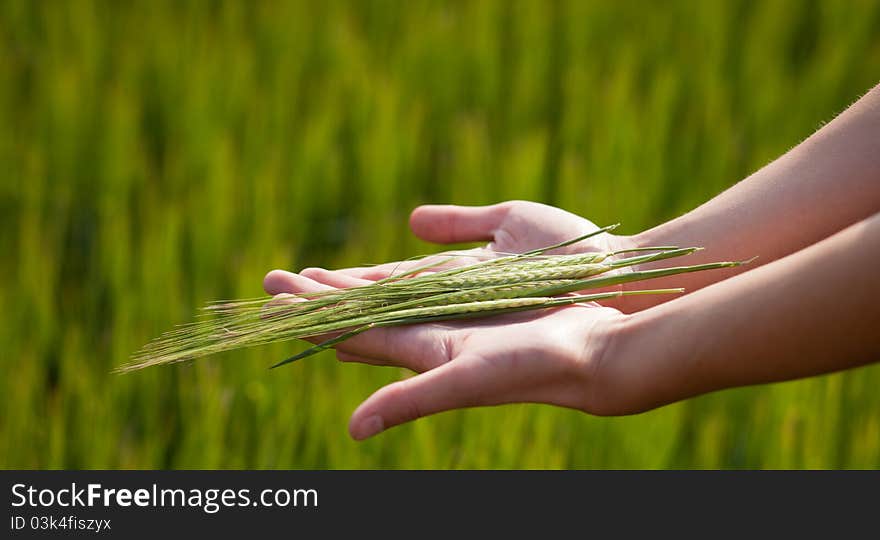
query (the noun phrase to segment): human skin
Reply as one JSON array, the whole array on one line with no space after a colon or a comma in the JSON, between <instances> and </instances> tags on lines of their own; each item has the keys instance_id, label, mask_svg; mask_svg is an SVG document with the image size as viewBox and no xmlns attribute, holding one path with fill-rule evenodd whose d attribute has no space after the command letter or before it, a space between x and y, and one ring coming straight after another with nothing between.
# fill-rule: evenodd
<instances>
[{"instance_id":1,"label":"human skin","mask_svg":"<svg viewBox=\"0 0 880 540\"><path fill-rule=\"evenodd\" d=\"M448 323L373 330L341 344L336 352L341 360L407 367L421 374L386 386L367 399L353 414L349 431L357 440L422 416L449 409L514 402L549 403L603 415L636 413L706 392L736 386L792 379L851 367L877 360L880 350L880 280L877 272L880 256L880 94L877 87L840 116L790 152L706 204L677 219L632 237L602 235L571 247L568 251L607 250L646 245L703 245L707 250L689 257L688 263L758 257L758 263L736 269L690 274L638 283L641 289L684 285L692 293L672 300L659 296L497 317L477 322ZM510 202L486 207L427 206L414 210L410 225L418 236L435 242L490 241L489 249L518 253L595 230L593 223L553 207L523 202ZM310 268L298 274L275 270L266 276L265 287L272 294L359 285L405 267L403 262L335 272Z\"/></svg>"},{"instance_id":2,"label":"human skin","mask_svg":"<svg viewBox=\"0 0 880 540\"><path fill-rule=\"evenodd\" d=\"M639 234L613 240L623 245L632 246L662 245L705 246L703 250L688 260L694 264L716 260L740 260L759 256L752 264L721 272L692 274L642 282L638 287L661 288L673 282L691 292L737 273L746 272L795 252L880 211L880 85L875 87L841 114L800 144L773 162L691 212ZM666 301L665 297L627 297L619 306L628 311L635 311Z\"/></svg>"},{"instance_id":3,"label":"human skin","mask_svg":"<svg viewBox=\"0 0 880 540\"><path fill-rule=\"evenodd\" d=\"M879 84L845 111L796 147L773 162L691 212L646 231L630 236L604 234L567 248L566 252L605 250L662 245L701 246L705 249L689 257L687 263L692 264L722 260L744 260L759 257L749 265L713 272L694 273L640 282L628 287L649 288L684 287L689 292L778 259L814 243L880 210L880 88ZM411 229L422 239L439 243L490 241L487 248L508 252L521 252L573 238L597 228L592 222L556 208L523 201L511 201L496 205L481 207L430 205L417 208L410 218ZM667 295L627 297L603 303L631 313L669 300ZM370 279L377 279L420 263L411 262L341 270L348 275ZM302 273L308 277L314 269L305 269ZM472 260L464 258L457 263L463 264ZM478 255L486 250L470 250ZM663 265L656 263L645 268Z\"/></svg>"}]
</instances>

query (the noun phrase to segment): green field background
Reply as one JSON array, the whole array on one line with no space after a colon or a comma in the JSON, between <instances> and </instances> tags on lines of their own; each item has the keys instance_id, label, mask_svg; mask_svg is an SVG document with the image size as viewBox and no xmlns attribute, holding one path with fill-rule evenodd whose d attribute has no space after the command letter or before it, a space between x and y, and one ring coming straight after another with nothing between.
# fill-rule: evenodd
<instances>
[{"instance_id":1,"label":"green field background","mask_svg":"<svg viewBox=\"0 0 880 540\"><path fill-rule=\"evenodd\" d=\"M411 237L406 224L410 208L424 202L482 204L515 198L548 202L632 234L695 207L798 143L880 80L880 3L860 1L723 1L228 2L42 2L0 1L0 386L0 466L7 468L877 468L880 462L880 366L793 383L725 391L628 418L599 418L549 406L519 405L451 412L421 420L360 444L349 439L346 428L351 410L373 390L406 374L400 370L337 363L330 352L273 372L266 367L304 346L289 342L121 376L109 372L149 339L192 316L206 300L262 295L261 279L270 268L334 267L406 257L436 249Z\"/></svg>"}]
</instances>

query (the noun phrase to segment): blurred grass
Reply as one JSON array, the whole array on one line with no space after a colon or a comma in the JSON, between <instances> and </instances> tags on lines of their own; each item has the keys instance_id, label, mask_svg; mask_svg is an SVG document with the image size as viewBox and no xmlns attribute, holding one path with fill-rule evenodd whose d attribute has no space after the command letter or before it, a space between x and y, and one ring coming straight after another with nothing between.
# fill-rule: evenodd
<instances>
[{"instance_id":1,"label":"blurred grass","mask_svg":"<svg viewBox=\"0 0 880 540\"><path fill-rule=\"evenodd\" d=\"M874 84L880 71L880 3L863 1L675 2L365 2L38 2L0 1L0 273L0 466L7 468L210 468L879 467L880 459L880 367L804 381L722 392L634 417L603 419L534 404L447 413L396 429L368 443L353 443L346 434L347 416L368 393L403 374L397 370L338 364L326 353L294 367L270 373L264 368L302 345L288 344L228 354L189 366L151 369L125 377L108 372L152 336L189 319L204 300L261 295L261 278L270 268L333 267L405 257L435 249L412 238L405 227L409 209L424 201L481 204L516 198L543 201L634 232L693 208L797 143Z\"/></svg>"}]
</instances>

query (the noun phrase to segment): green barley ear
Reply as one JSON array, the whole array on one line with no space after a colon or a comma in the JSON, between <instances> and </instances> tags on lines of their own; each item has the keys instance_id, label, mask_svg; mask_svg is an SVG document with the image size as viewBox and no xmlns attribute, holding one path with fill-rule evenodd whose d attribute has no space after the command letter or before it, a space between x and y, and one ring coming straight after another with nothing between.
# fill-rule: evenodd
<instances>
[{"instance_id":1,"label":"green barley ear","mask_svg":"<svg viewBox=\"0 0 880 540\"><path fill-rule=\"evenodd\" d=\"M400 274L361 287L210 303L194 322L176 328L151 341L115 372L128 372L150 366L187 361L225 351L295 339L313 338L334 334L338 335L273 366L283 365L327 349L372 328L487 317L505 313L556 308L576 303L600 300L625 295L678 293L680 289L647 290L571 295L580 291L661 277L737 266L752 261L724 262L620 272L622 268L689 255L701 248L668 246L644 247L611 252L547 255L549 251L616 229L616 223L569 240L519 254L505 254L469 265L421 274L457 258L454 253L438 254L437 258ZM633 256L615 258L629 253Z\"/></svg>"},{"instance_id":2,"label":"green barley ear","mask_svg":"<svg viewBox=\"0 0 880 540\"><path fill-rule=\"evenodd\" d=\"M449 320L458 320L478 315L487 316L526 310L545 309L624 296L654 294L675 294L685 292L682 288L609 292L558 298L547 297L530 298L525 301L514 299L478 302L452 305L445 313L437 309L436 315L422 316L398 313L397 317L385 321L371 322L323 342L271 366L271 369L305 358L332 347L373 328L408 325Z\"/></svg>"}]
</instances>

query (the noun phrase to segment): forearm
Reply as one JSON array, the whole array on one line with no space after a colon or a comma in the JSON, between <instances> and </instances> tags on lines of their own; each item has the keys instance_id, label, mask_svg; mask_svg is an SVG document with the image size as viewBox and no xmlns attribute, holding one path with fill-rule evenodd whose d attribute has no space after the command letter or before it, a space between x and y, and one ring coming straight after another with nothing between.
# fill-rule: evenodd
<instances>
[{"instance_id":1,"label":"forearm","mask_svg":"<svg viewBox=\"0 0 880 540\"><path fill-rule=\"evenodd\" d=\"M611 328L612 335L597 369L605 388L596 389L599 402L623 404L607 413L636 412L714 390L737 386L793 379L838 370L880 360L880 216L880 212L816 244L770 264L645 311L631 315Z\"/></svg>"},{"instance_id":2,"label":"forearm","mask_svg":"<svg viewBox=\"0 0 880 540\"><path fill-rule=\"evenodd\" d=\"M690 292L733 275L776 260L814 243L880 210L880 85L872 90L847 110L795 148L749 177L703 205L685 215L640 234L624 239L632 246L658 245L705 246L705 250L691 257L688 264L714 260L732 260L759 257L752 265L721 272L698 273L639 284L652 287L683 286ZM637 311L665 300L660 298L632 297L622 308L628 311Z\"/></svg>"}]
</instances>

